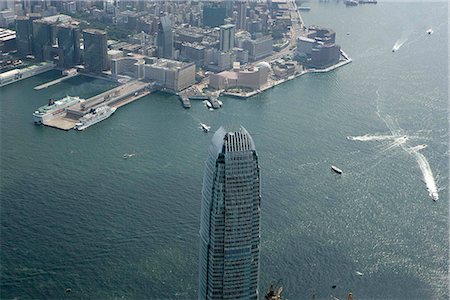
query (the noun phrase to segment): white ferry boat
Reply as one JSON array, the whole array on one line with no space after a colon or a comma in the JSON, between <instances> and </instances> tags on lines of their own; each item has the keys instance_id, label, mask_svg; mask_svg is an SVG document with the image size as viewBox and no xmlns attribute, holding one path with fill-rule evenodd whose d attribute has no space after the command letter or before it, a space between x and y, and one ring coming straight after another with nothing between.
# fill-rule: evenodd
<instances>
[{"instance_id":1,"label":"white ferry boat","mask_svg":"<svg viewBox=\"0 0 450 300\"><path fill-rule=\"evenodd\" d=\"M50 99L48 105L43 106L39 108L33 114L34 123L39 125L44 124L48 121L65 113L67 108L78 103L86 101L78 97L67 96L60 100L56 100Z\"/></svg>"},{"instance_id":2,"label":"white ferry boat","mask_svg":"<svg viewBox=\"0 0 450 300\"><path fill-rule=\"evenodd\" d=\"M97 123L106 119L113 114L116 110L116 108L107 106L103 106L92 110L87 114L81 118L80 118L78 123L76 123L75 129L80 130L80 131L85 129Z\"/></svg>"}]
</instances>

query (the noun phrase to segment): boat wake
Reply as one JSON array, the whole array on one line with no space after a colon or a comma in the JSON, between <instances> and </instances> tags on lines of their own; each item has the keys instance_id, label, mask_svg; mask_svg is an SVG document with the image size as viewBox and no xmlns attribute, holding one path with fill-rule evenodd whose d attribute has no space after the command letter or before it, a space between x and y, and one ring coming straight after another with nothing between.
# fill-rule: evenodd
<instances>
[{"instance_id":1,"label":"boat wake","mask_svg":"<svg viewBox=\"0 0 450 300\"><path fill-rule=\"evenodd\" d=\"M373 135L365 134L367 135L359 136L347 136L348 141L349 140L358 141L377 141L390 140L394 138L392 135Z\"/></svg>"},{"instance_id":2,"label":"boat wake","mask_svg":"<svg viewBox=\"0 0 450 300\"><path fill-rule=\"evenodd\" d=\"M402 38L402 39L397 40L394 45L392 49L393 52L395 52L400 49L407 40L406 38Z\"/></svg>"},{"instance_id":3,"label":"boat wake","mask_svg":"<svg viewBox=\"0 0 450 300\"><path fill-rule=\"evenodd\" d=\"M430 166L428 161L422 153L418 152L428 146L424 144L420 145L407 149L406 149L410 154L414 156L418 164L423 176L423 180L427 188L430 197L436 202L439 198L438 189Z\"/></svg>"},{"instance_id":4,"label":"boat wake","mask_svg":"<svg viewBox=\"0 0 450 300\"><path fill-rule=\"evenodd\" d=\"M394 119L388 115L384 117L381 113L379 106L379 101L380 97L378 89L376 92L377 96L376 103L376 113L381 120L385 123L392 135L371 135L367 134L362 136L347 136L347 139L357 141L378 141L393 140L393 142L387 145L383 150L384 152L396 147L400 146L404 151L413 156L416 160L422 173L423 179L428 191L430 197L436 202L439 198L437 185L427 158L421 153L418 151L425 149L428 145L423 144L412 147L407 147L405 143L409 140L409 136L405 135L403 130L400 127L396 119Z\"/></svg>"}]
</instances>

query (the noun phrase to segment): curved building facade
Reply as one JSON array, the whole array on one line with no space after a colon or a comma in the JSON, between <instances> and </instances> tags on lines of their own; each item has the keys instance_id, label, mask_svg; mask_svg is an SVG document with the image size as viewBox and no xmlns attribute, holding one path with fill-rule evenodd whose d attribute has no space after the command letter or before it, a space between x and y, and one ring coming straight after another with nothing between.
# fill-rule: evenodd
<instances>
[{"instance_id":1,"label":"curved building facade","mask_svg":"<svg viewBox=\"0 0 450 300\"><path fill-rule=\"evenodd\" d=\"M259 264L260 254L260 174L257 155L253 140L247 131L242 126L235 130L228 130L222 127L214 134L209 151L209 155L205 165L202 194L200 234L199 291L199 299L258 299Z\"/></svg>"}]
</instances>

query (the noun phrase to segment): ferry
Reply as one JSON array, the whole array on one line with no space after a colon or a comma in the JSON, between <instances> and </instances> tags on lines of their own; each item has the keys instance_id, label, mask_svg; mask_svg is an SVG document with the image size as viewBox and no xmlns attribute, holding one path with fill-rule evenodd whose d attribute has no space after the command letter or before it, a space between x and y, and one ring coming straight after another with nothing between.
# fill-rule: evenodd
<instances>
[{"instance_id":1,"label":"ferry","mask_svg":"<svg viewBox=\"0 0 450 300\"><path fill-rule=\"evenodd\" d=\"M333 171L338 174L342 174L343 172L342 170L337 167L333 165L331 167L332 171Z\"/></svg>"},{"instance_id":2,"label":"ferry","mask_svg":"<svg viewBox=\"0 0 450 300\"><path fill-rule=\"evenodd\" d=\"M84 102L85 100L78 97L66 96L64 99L56 100L50 99L48 104L39 108L33 114L34 123L38 125L44 124L49 121L64 114L67 108L81 102Z\"/></svg>"},{"instance_id":3,"label":"ferry","mask_svg":"<svg viewBox=\"0 0 450 300\"><path fill-rule=\"evenodd\" d=\"M205 132L209 132L211 127L212 126L209 126L203 123L200 123L200 128Z\"/></svg>"},{"instance_id":4,"label":"ferry","mask_svg":"<svg viewBox=\"0 0 450 300\"><path fill-rule=\"evenodd\" d=\"M78 123L76 123L75 128L75 129L80 131L85 129L93 125L106 119L112 115L116 110L118 108L112 107L110 107L105 105L105 106L100 107L95 109L91 109L91 111L87 114L80 118Z\"/></svg>"}]
</instances>

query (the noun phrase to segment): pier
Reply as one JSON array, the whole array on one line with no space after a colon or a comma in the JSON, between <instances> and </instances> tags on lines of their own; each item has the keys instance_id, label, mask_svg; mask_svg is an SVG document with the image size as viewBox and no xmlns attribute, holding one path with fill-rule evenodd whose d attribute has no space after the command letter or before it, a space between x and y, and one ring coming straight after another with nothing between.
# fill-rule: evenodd
<instances>
[{"instance_id":1,"label":"pier","mask_svg":"<svg viewBox=\"0 0 450 300\"><path fill-rule=\"evenodd\" d=\"M119 86L92 97L84 101L68 107L62 115L49 120L44 123L44 125L63 130L69 130L74 128L79 119L89 112L91 109L95 109L102 106L109 105L107 106L118 108L137 100L151 93L154 89L154 83L151 83L135 80Z\"/></svg>"},{"instance_id":2,"label":"pier","mask_svg":"<svg viewBox=\"0 0 450 300\"><path fill-rule=\"evenodd\" d=\"M95 96L90 98L83 102L75 105L67 109L67 115L71 118L79 118L83 116L88 113L90 109L94 109L104 105L119 107L132 102L144 96L149 94L153 89L153 83L149 83L136 80L119 86Z\"/></svg>"},{"instance_id":3,"label":"pier","mask_svg":"<svg viewBox=\"0 0 450 300\"><path fill-rule=\"evenodd\" d=\"M68 79L75 77L79 75L80 74L76 73L74 74L70 74L54 80L34 87L34 90L39 90L47 88L51 86L59 83Z\"/></svg>"}]
</instances>

